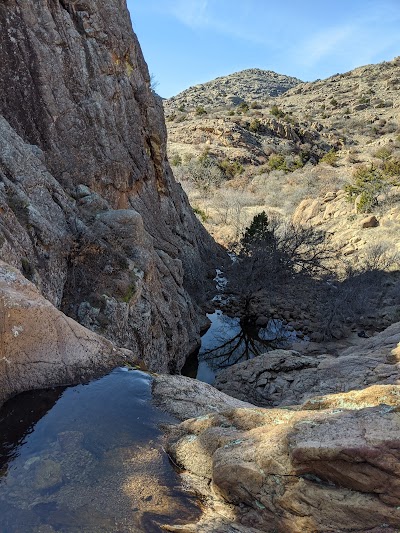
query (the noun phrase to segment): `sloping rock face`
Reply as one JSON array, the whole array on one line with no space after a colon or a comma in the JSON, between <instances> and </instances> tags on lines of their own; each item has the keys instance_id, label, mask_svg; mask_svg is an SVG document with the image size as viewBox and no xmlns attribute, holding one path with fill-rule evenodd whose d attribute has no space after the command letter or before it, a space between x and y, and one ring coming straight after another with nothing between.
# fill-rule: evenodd
<instances>
[{"instance_id":1,"label":"sloping rock face","mask_svg":"<svg viewBox=\"0 0 400 533\"><path fill-rule=\"evenodd\" d=\"M184 420L205 415L211 412L217 412L231 408L254 407L249 403L240 401L219 391L209 384L183 376L156 375L153 380L153 398L158 405L180 420Z\"/></svg>"},{"instance_id":2,"label":"sloping rock face","mask_svg":"<svg viewBox=\"0 0 400 533\"><path fill-rule=\"evenodd\" d=\"M398 322L370 339L362 339L359 345L345 349L337 357L327 354L315 356L302 354L288 350L276 350L248 361L234 365L220 372L215 383L216 388L239 399L261 406L277 406L298 404L316 396L350 391L354 389L359 390L375 384L399 384L400 372L400 323Z\"/></svg>"},{"instance_id":3,"label":"sloping rock face","mask_svg":"<svg viewBox=\"0 0 400 533\"><path fill-rule=\"evenodd\" d=\"M36 287L30 282L16 269L0 261L0 406L9 397L25 390L73 383L87 380L102 371L106 371L118 365L140 363L129 350L116 349L110 341L88 330L61 312L42 296Z\"/></svg>"},{"instance_id":4,"label":"sloping rock face","mask_svg":"<svg viewBox=\"0 0 400 533\"><path fill-rule=\"evenodd\" d=\"M161 102L151 91L148 71L132 28L125 0L65 0L30 2L11 0L0 4L0 59L2 66L0 85L0 258L21 270L53 304L86 326L144 357L151 368L161 371L173 371L180 368L186 355L198 338L197 315L190 295L199 301L204 294L210 258L219 251L192 214L181 187L175 183L166 156L166 133Z\"/></svg>"},{"instance_id":5,"label":"sloping rock face","mask_svg":"<svg viewBox=\"0 0 400 533\"><path fill-rule=\"evenodd\" d=\"M398 468L400 453L398 438L400 430L400 416L397 408L378 406L372 408L349 411L344 410L308 411L238 409L183 422L180 426L180 432L171 439L169 449L175 461L193 474L212 481L214 491L226 501L236 506L236 519L241 524L265 532L281 531L285 532L372 531L395 531L400 522L400 480Z\"/></svg>"},{"instance_id":6,"label":"sloping rock face","mask_svg":"<svg viewBox=\"0 0 400 533\"><path fill-rule=\"evenodd\" d=\"M400 523L400 472L398 467L400 456L399 436L400 432L400 387L396 385L376 385L360 391L324 396L291 409L239 408L223 408L224 394L219 397L219 411L187 420L170 430L168 450L174 461L186 471L185 477L206 500L206 512L200 523L182 527L183 531L222 532L226 533L234 531L309 533L321 532L396 532ZM186 397L182 394L185 386L190 397L190 385L182 381L174 407L175 413L187 414ZM209 392L203 388L202 400L206 405ZM210 394L210 405L216 407L215 394ZM181 531L180 527L170 527L169 531ZM163 385L170 378L165 376Z\"/></svg>"}]
</instances>

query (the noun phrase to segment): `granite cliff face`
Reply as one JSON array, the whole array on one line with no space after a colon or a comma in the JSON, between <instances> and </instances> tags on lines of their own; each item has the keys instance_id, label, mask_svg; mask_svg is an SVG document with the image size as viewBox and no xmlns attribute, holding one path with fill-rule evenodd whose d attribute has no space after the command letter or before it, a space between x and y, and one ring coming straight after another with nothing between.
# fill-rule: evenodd
<instances>
[{"instance_id":1,"label":"granite cliff face","mask_svg":"<svg viewBox=\"0 0 400 533\"><path fill-rule=\"evenodd\" d=\"M180 186L175 182L166 157L166 133L161 102L151 91L148 70L136 38L132 31L125 0L55 0L32 2L8 0L0 4L0 58L2 66L0 81L0 259L22 271L51 303L82 324L142 357L153 370L174 371L182 365L186 354L198 338L198 315L193 302L202 300L210 268L209 257L219 250L197 221Z\"/></svg>"}]
</instances>

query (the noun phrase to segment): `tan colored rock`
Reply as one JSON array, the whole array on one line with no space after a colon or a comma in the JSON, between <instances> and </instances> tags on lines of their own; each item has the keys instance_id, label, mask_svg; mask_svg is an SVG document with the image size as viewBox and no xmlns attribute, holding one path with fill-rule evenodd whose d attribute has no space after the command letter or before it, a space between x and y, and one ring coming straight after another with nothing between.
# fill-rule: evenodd
<instances>
[{"instance_id":1,"label":"tan colored rock","mask_svg":"<svg viewBox=\"0 0 400 533\"><path fill-rule=\"evenodd\" d=\"M0 261L0 405L10 396L26 390L67 384L83 381L92 376L127 362L140 363L131 351L117 349L106 339L88 330L56 309L51 303L41 296L37 288L22 276L18 270Z\"/></svg>"},{"instance_id":2,"label":"tan colored rock","mask_svg":"<svg viewBox=\"0 0 400 533\"><path fill-rule=\"evenodd\" d=\"M294 214L292 219L294 224L302 225L306 224L320 213L321 207L322 207L320 199L314 199L310 198L302 201L299 205Z\"/></svg>"},{"instance_id":3,"label":"tan colored rock","mask_svg":"<svg viewBox=\"0 0 400 533\"><path fill-rule=\"evenodd\" d=\"M373 385L365 389L351 391L345 394L341 393L322 396L317 396L307 401L302 405L302 409L310 410L333 409L339 408L342 409L357 409L376 406L377 405L386 405L396 407L399 405L400 397L400 389L398 385Z\"/></svg>"},{"instance_id":4,"label":"tan colored rock","mask_svg":"<svg viewBox=\"0 0 400 533\"><path fill-rule=\"evenodd\" d=\"M399 396L395 407L383 406L364 408L365 397L358 406L356 398L342 394L343 405L354 404L356 410L342 409L331 409L323 411L293 411L278 409L235 409L183 422L170 438L169 451L179 464L193 475L193 480L202 475L211 480L214 491L225 501L236 506L236 520L232 525L232 531L241 531L241 526L250 526L264 532L306 533L346 531L379 531L384 523L387 530L393 533L400 522L400 472L398 465L400 458L399 434L400 430ZM370 396L380 403L382 398L376 392Z\"/></svg>"},{"instance_id":5,"label":"tan colored rock","mask_svg":"<svg viewBox=\"0 0 400 533\"><path fill-rule=\"evenodd\" d=\"M324 202L325 203L333 201L337 196L337 193L333 191L331 191L326 193L323 200Z\"/></svg>"}]
</instances>

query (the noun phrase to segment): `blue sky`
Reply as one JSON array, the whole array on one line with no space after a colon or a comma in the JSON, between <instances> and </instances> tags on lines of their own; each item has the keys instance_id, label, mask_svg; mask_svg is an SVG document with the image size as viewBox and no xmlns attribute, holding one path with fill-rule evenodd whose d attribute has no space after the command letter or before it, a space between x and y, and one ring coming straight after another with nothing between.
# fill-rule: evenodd
<instances>
[{"instance_id":1,"label":"blue sky","mask_svg":"<svg viewBox=\"0 0 400 533\"><path fill-rule=\"evenodd\" d=\"M158 82L157 91L162 97L170 97L190 86L247 68L256 67L298 77L306 82L347 71L358 66L392 59L400 54L400 0L157 0L128 0L134 29L138 36L150 71Z\"/></svg>"}]
</instances>

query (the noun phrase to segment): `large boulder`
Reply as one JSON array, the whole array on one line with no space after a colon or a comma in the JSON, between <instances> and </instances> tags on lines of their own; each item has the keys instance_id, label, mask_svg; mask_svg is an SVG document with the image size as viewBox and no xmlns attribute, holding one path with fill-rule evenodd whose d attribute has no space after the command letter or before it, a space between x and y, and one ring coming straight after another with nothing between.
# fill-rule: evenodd
<instances>
[{"instance_id":1,"label":"large boulder","mask_svg":"<svg viewBox=\"0 0 400 533\"><path fill-rule=\"evenodd\" d=\"M190 378L181 376L161 375L155 375L153 381L153 397L155 402L162 408L181 420L202 416L213 412L217 412L231 408L252 407L252 405L234 398L219 391L209 384Z\"/></svg>"},{"instance_id":2,"label":"large boulder","mask_svg":"<svg viewBox=\"0 0 400 533\"><path fill-rule=\"evenodd\" d=\"M232 409L184 421L170 434L168 450L175 462L192 475L194 485L210 499L210 494L229 507L226 516L230 513L235 517L230 529L222 519L220 531L242 531L249 527L261 532L280 532L303 533L347 531L370 532L386 531L394 533L400 523L400 472L398 466L400 458L400 386L381 386L380 390L364 391L360 404L352 392L335 398L335 406L339 402L343 407L307 411L307 405L295 410L254 408ZM200 531L214 531L205 527ZM213 524L209 517L206 523ZM373 406L365 407L366 402Z\"/></svg>"},{"instance_id":3,"label":"large boulder","mask_svg":"<svg viewBox=\"0 0 400 533\"><path fill-rule=\"evenodd\" d=\"M292 350L275 350L245 362L239 363L223 370L218 375L214 386L221 391L238 399L262 406L278 406L299 404L315 396L351 391L353 389L361 389L374 384L395 384L399 382L400 370L400 323L396 323L374 337L359 340L359 344L341 351L337 357L326 354L314 356L302 354Z\"/></svg>"},{"instance_id":4,"label":"large boulder","mask_svg":"<svg viewBox=\"0 0 400 533\"><path fill-rule=\"evenodd\" d=\"M47 300L43 297L35 286L20 274L18 270L0 261L0 406L8 397L26 390L67 384L84 381L102 371L106 371L120 364L139 364L140 362L130 351L116 348L106 339L88 330L58 310Z\"/></svg>"}]
</instances>

